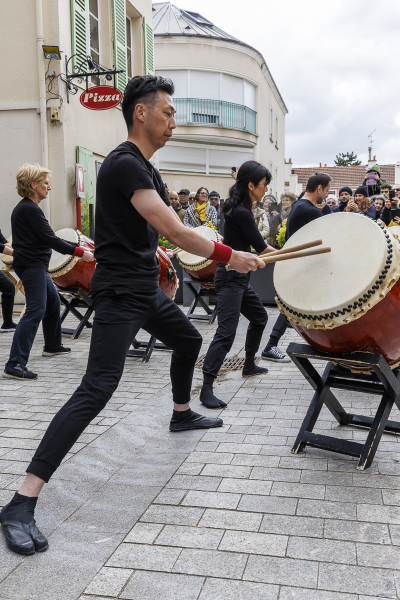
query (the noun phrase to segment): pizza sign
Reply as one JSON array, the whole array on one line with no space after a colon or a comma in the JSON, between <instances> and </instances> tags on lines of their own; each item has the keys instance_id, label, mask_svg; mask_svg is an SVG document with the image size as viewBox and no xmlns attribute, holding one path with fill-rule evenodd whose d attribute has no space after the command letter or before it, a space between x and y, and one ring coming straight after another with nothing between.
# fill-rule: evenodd
<instances>
[{"instance_id":1,"label":"pizza sign","mask_svg":"<svg viewBox=\"0 0 400 600\"><path fill-rule=\"evenodd\" d=\"M100 86L96 86L91 88L87 91L82 92L80 99L80 103L87 108L91 110L106 110L115 107L122 101L123 95L121 91L110 86L102 85Z\"/></svg>"}]
</instances>

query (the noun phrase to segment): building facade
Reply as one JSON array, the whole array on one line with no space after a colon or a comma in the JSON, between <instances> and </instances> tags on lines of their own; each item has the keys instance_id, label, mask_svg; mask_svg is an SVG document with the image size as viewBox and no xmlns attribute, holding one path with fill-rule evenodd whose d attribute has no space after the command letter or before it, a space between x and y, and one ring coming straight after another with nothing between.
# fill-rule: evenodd
<instances>
[{"instance_id":1,"label":"building facade","mask_svg":"<svg viewBox=\"0 0 400 600\"><path fill-rule=\"evenodd\" d=\"M0 61L4 83L0 90L0 156L2 168L2 185L0 189L0 228L7 237L10 233L10 215L19 198L15 189L17 169L24 163L40 163L52 170L50 199L42 204L54 230L66 227L77 227L76 207L75 164L80 162L84 167L86 198L82 202L84 210L94 199L97 171L104 157L127 136L120 106L102 111L87 110L80 102L80 95L86 88L85 78L72 80L67 95L66 64L69 72L85 72L116 68L125 72L117 75L116 86L123 91L129 77L145 73L154 74L154 49L151 0L23 0L23 10L16 10L16 3L3 0L1 10L1 24L2 50ZM45 58L42 45L59 46L61 60ZM96 75L89 78L88 85L113 85L113 79L104 75Z\"/></svg>"},{"instance_id":2,"label":"building facade","mask_svg":"<svg viewBox=\"0 0 400 600\"><path fill-rule=\"evenodd\" d=\"M287 109L263 57L258 51L226 33L200 14L182 10L168 2L153 3L153 23L155 39L155 73L172 79L175 85L174 101L177 109L176 117L177 127L170 142L154 156L154 160L170 190L178 191L182 188L196 190L201 186L218 191L224 199L232 183L231 172L232 167L239 168L244 161L252 159L259 161L271 171L273 178L269 192L279 194L284 190L285 174L284 148L285 144L285 117Z\"/></svg>"}]
</instances>

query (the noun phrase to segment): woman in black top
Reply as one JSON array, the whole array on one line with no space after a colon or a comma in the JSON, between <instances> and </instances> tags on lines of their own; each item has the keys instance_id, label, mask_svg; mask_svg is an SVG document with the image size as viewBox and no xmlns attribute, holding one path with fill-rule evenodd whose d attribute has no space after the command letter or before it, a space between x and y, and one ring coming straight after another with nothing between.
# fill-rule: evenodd
<instances>
[{"instance_id":1,"label":"woman in black top","mask_svg":"<svg viewBox=\"0 0 400 600\"><path fill-rule=\"evenodd\" d=\"M204 379L200 397L201 402L209 408L223 408L227 405L213 394L213 383L226 356L232 347L241 313L250 321L248 328L245 345L246 359L242 374L245 377L267 373L268 369L255 366L255 358L268 318L265 308L249 283L249 274L241 274L233 270L226 272L225 265L220 263L215 276L215 286L218 302L218 328L204 360L203 373ZM255 161L247 161L239 169L236 182L229 191L229 198L224 204L223 210L225 218L224 243L235 250L250 252L251 246L260 254L275 250L265 243L259 231L251 211L254 204L262 199L272 177L267 168Z\"/></svg>"},{"instance_id":2,"label":"woman in black top","mask_svg":"<svg viewBox=\"0 0 400 600\"><path fill-rule=\"evenodd\" d=\"M77 256L87 261L93 260L93 254L76 245L58 238L54 233L39 206L40 202L46 198L51 188L49 182L50 171L37 164L33 165L26 164L17 172L17 190L22 199L13 210L11 220L14 255L13 266L14 270L23 283L26 299L26 311L16 328L8 362L5 367L3 376L9 378L36 380L37 375L28 370L26 366L32 345L40 323L42 320L45 345L43 351L43 356L52 356L70 352L70 349L62 347L61 340L60 300L55 287L48 273L48 268L52 249L64 254Z\"/></svg>"},{"instance_id":3,"label":"woman in black top","mask_svg":"<svg viewBox=\"0 0 400 600\"><path fill-rule=\"evenodd\" d=\"M14 332L17 326L12 320L13 314L15 287L13 283L4 273L0 272L0 286L2 310L3 323L0 329L0 333L9 332ZM7 255L12 256L14 251L0 230L0 252Z\"/></svg>"}]
</instances>

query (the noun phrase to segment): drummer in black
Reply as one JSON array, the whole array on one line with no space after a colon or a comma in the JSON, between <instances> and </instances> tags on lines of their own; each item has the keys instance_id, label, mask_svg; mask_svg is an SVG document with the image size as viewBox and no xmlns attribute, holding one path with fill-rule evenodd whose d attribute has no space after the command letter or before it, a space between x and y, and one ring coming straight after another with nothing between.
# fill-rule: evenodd
<instances>
[{"instance_id":1,"label":"drummer in black","mask_svg":"<svg viewBox=\"0 0 400 600\"><path fill-rule=\"evenodd\" d=\"M170 425L171 432L222 426L222 420L204 417L191 411L189 406L192 376L202 341L201 336L178 307L158 286L159 267L156 255L159 232L176 245L194 254L232 265L238 272L245 273L265 265L255 256L203 238L193 230L185 227L170 206L160 174L148 160L169 140L175 127L175 110L171 96L174 91L173 82L160 77L138 76L130 80L125 90L122 108L128 131L128 139L107 156L100 170L97 183L95 249L96 267L91 289L95 313L87 369L79 387L51 422L27 470L28 474L20 490L0 514L0 519L10 549L25 555L47 549L47 541L34 524L34 510L39 493L83 431L105 406L117 387L123 371L127 352L139 329L143 328L173 350L170 370L174 408Z\"/></svg>"},{"instance_id":2,"label":"drummer in black","mask_svg":"<svg viewBox=\"0 0 400 600\"><path fill-rule=\"evenodd\" d=\"M241 314L249 320L245 344L246 357L242 375L246 377L267 373L269 369L258 367L254 362L268 318L265 308L249 283L249 275L226 270L225 265L220 263L217 269L214 283L218 301L218 328L204 360L203 373L204 379L200 399L205 406L216 409L223 408L227 405L213 394L213 383L227 354L230 350L234 341L239 320ZM267 168L255 161L247 161L239 169L236 182L229 191L229 197L224 204L223 211L225 219L224 234L224 242L235 249L249 252L252 246L260 255L275 250L265 243L259 231L252 213L252 206L262 199L272 178Z\"/></svg>"}]
</instances>

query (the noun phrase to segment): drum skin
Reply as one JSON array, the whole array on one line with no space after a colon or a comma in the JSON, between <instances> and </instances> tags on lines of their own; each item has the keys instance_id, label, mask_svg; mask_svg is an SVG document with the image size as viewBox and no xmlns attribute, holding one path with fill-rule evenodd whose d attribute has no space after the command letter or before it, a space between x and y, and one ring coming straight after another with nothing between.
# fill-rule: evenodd
<instances>
[{"instance_id":1,"label":"drum skin","mask_svg":"<svg viewBox=\"0 0 400 600\"><path fill-rule=\"evenodd\" d=\"M95 269L96 264L95 260L88 262L79 259L74 266L66 273L57 277L52 277L53 281L58 288L63 289L78 288L83 290L86 294L90 295L90 281ZM94 252L94 242L88 237L81 233L80 232L81 247Z\"/></svg>"},{"instance_id":2,"label":"drum skin","mask_svg":"<svg viewBox=\"0 0 400 600\"><path fill-rule=\"evenodd\" d=\"M179 285L175 270L170 259L162 249L158 246L157 254L160 265L159 288L168 296L173 300Z\"/></svg>"},{"instance_id":3,"label":"drum skin","mask_svg":"<svg viewBox=\"0 0 400 600\"><path fill-rule=\"evenodd\" d=\"M349 353L359 351L381 354L390 366L400 362L400 336L396 333L400 311L400 281L399 279L386 296L360 318L347 324L331 329L310 329L293 324L297 332L312 346L322 351L340 353Z\"/></svg>"}]
</instances>

